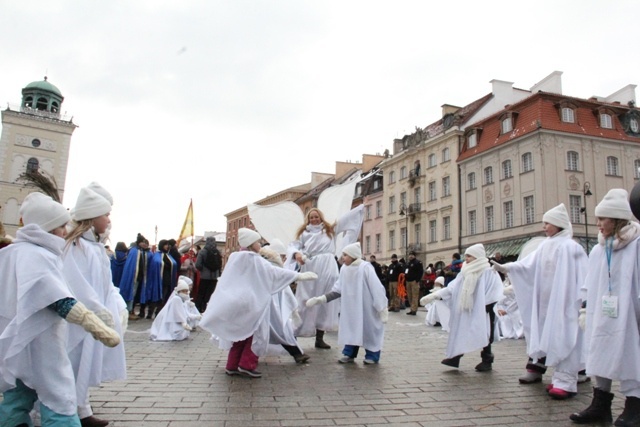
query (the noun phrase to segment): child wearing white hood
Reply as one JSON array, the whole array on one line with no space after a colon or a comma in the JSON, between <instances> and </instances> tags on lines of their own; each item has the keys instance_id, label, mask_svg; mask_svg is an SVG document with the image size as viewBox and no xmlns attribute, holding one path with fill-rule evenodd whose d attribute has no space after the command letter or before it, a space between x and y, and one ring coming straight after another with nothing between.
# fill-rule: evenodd
<instances>
[{"instance_id":1,"label":"child wearing white hood","mask_svg":"<svg viewBox=\"0 0 640 427\"><path fill-rule=\"evenodd\" d=\"M150 330L150 339L154 341L181 341L187 339L190 335L192 328L189 324L189 317L187 311L186 303L190 302L189 289L188 283L181 278L164 307L161 310L156 316Z\"/></svg>"},{"instance_id":2,"label":"child wearing white hood","mask_svg":"<svg viewBox=\"0 0 640 427\"><path fill-rule=\"evenodd\" d=\"M22 220L25 226L18 230L14 242L0 251L0 270L4 273L0 284L1 303L0 312L0 390L3 394L3 400L0 404L0 424L4 426L32 425L29 413L39 398L42 425L61 425L73 427L81 427L77 412L76 386L73 369L65 345L68 331L67 322L77 324L106 346L115 347L121 342L117 332L110 328L81 302L75 299L63 276L61 257L69 214L63 206L41 193L32 193L26 197L20 209Z\"/></svg>"},{"instance_id":3,"label":"child wearing white hood","mask_svg":"<svg viewBox=\"0 0 640 427\"><path fill-rule=\"evenodd\" d=\"M192 329L192 331L197 328L202 318L202 316L195 304L190 297L184 302L185 309L187 313L187 323ZM193 287L193 283L192 279L187 276L181 275L178 279L178 283L181 281L185 282L188 285L189 295L190 296Z\"/></svg>"},{"instance_id":4,"label":"child wearing white hood","mask_svg":"<svg viewBox=\"0 0 640 427\"><path fill-rule=\"evenodd\" d=\"M328 294L310 298L306 302L307 307L341 298L338 340L339 344L343 344L343 357L339 359L339 363L353 363L361 346L365 348L364 364L375 364L379 362L384 339L384 325L388 318L388 300L386 296L385 288L380 281L371 263L363 260L360 243L355 243L345 246L342 255L343 265L340 271L338 280Z\"/></svg>"},{"instance_id":5,"label":"child wearing white hood","mask_svg":"<svg viewBox=\"0 0 640 427\"><path fill-rule=\"evenodd\" d=\"M458 369L460 360L463 354L482 348L481 354L482 362L474 368L480 372L491 371L494 358L491 348L494 336L495 315L493 308L496 302L502 297L503 287L498 274L491 269L483 244L476 244L468 248L465 253L465 259L460 272L456 277L447 287L423 297L419 303L425 305L437 299L451 299L451 305L450 329L446 354L446 358L441 363Z\"/></svg>"},{"instance_id":6,"label":"child wearing white hood","mask_svg":"<svg viewBox=\"0 0 640 427\"><path fill-rule=\"evenodd\" d=\"M425 323L429 326L441 326L443 331L449 331L449 324L450 314L449 301L438 300L433 301L425 306L427 313L425 317ZM431 293L436 292L444 288L445 279L444 276L440 276L435 279L433 288L429 292Z\"/></svg>"}]
</instances>

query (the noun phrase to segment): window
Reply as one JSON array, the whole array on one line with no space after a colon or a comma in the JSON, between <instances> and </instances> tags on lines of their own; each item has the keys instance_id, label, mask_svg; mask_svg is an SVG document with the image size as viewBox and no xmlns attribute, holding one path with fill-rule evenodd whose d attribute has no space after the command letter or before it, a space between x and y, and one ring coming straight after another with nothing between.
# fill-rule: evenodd
<instances>
[{"instance_id":1,"label":"window","mask_svg":"<svg viewBox=\"0 0 640 427\"><path fill-rule=\"evenodd\" d=\"M429 182L428 186L429 194L429 201L433 201L436 200L437 197L436 192L436 182L434 181L430 182Z\"/></svg>"},{"instance_id":2,"label":"window","mask_svg":"<svg viewBox=\"0 0 640 427\"><path fill-rule=\"evenodd\" d=\"M513 203L512 201L508 201L503 204L504 214L504 228L510 228L514 226L514 222Z\"/></svg>"},{"instance_id":3,"label":"window","mask_svg":"<svg viewBox=\"0 0 640 427\"><path fill-rule=\"evenodd\" d=\"M365 239L365 253L371 253L371 241L370 236L366 236Z\"/></svg>"},{"instance_id":4,"label":"window","mask_svg":"<svg viewBox=\"0 0 640 427\"><path fill-rule=\"evenodd\" d=\"M381 187L381 181L379 179L375 179L373 182L373 189L376 190L380 189Z\"/></svg>"},{"instance_id":5,"label":"window","mask_svg":"<svg viewBox=\"0 0 640 427\"><path fill-rule=\"evenodd\" d=\"M429 168L434 167L437 165L436 159L436 155L434 154L430 154L428 158L428 166Z\"/></svg>"},{"instance_id":6,"label":"window","mask_svg":"<svg viewBox=\"0 0 640 427\"><path fill-rule=\"evenodd\" d=\"M523 173L528 172L533 170L533 160L532 155L529 151L528 153L524 153L522 156L522 169Z\"/></svg>"},{"instance_id":7,"label":"window","mask_svg":"<svg viewBox=\"0 0 640 427\"><path fill-rule=\"evenodd\" d=\"M476 147L477 143L477 134L474 132L468 136L468 142L467 146L468 148L472 148Z\"/></svg>"},{"instance_id":8,"label":"window","mask_svg":"<svg viewBox=\"0 0 640 427\"><path fill-rule=\"evenodd\" d=\"M41 143L42 142L38 139L33 139L31 143L34 148L36 148L40 147Z\"/></svg>"},{"instance_id":9,"label":"window","mask_svg":"<svg viewBox=\"0 0 640 427\"><path fill-rule=\"evenodd\" d=\"M400 170L400 179L404 179L407 178L407 170L406 166L402 166Z\"/></svg>"},{"instance_id":10,"label":"window","mask_svg":"<svg viewBox=\"0 0 640 427\"><path fill-rule=\"evenodd\" d=\"M567 170L574 171L578 171L579 169L579 155L577 152L573 151L568 151L567 154Z\"/></svg>"},{"instance_id":11,"label":"window","mask_svg":"<svg viewBox=\"0 0 640 427\"><path fill-rule=\"evenodd\" d=\"M376 217L378 218L382 216L382 201L376 201Z\"/></svg>"},{"instance_id":12,"label":"window","mask_svg":"<svg viewBox=\"0 0 640 427\"><path fill-rule=\"evenodd\" d=\"M443 217L443 240L447 240L451 239L451 219L448 215L447 217Z\"/></svg>"},{"instance_id":13,"label":"window","mask_svg":"<svg viewBox=\"0 0 640 427\"><path fill-rule=\"evenodd\" d=\"M429 222L429 243L433 243L437 241L437 222L436 220L432 220L430 221Z\"/></svg>"},{"instance_id":14,"label":"window","mask_svg":"<svg viewBox=\"0 0 640 427\"><path fill-rule=\"evenodd\" d=\"M400 203L405 206L409 206L407 205L407 201L406 192L404 192L400 194Z\"/></svg>"},{"instance_id":15,"label":"window","mask_svg":"<svg viewBox=\"0 0 640 427\"><path fill-rule=\"evenodd\" d=\"M570 219L572 223L581 223L582 196L576 195L570 195L569 198L569 211Z\"/></svg>"},{"instance_id":16,"label":"window","mask_svg":"<svg viewBox=\"0 0 640 427\"><path fill-rule=\"evenodd\" d=\"M391 250L395 249L395 230L390 230L389 233L389 250Z\"/></svg>"},{"instance_id":17,"label":"window","mask_svg":"<svg viewBox=\"0 0 640 427\"><path fill-rule=\"evenodd\" d=\"M34 173L38 171L39 167L39 163L38 159L31 157L33 158L29 158L27 162L26 173Z\"/></svg>"},{"instance_id":18,"label":"window","mask_svg":"<svg viewBox=\"0 0 640 427\"><path fill-rule=\"evenodd\" d=\"M371 218L371 207L370 205L366 205L365 208L365 220L370 220Z\"/></svg>"},{"instance_id":19,"label":"window","mask_svg":"<svg viewBox=\"0 0 640 427\"><path fill-rule=\"evenodd\" d=\"M636 179L640 179L640 161L639 159L635 159L637 160L634 160L634 178Z\"/></svg>"},{"instance_id":20,"label":"window","mask_svg":"<svg viewBox=\"0 0 640 427\"><path fill-rule=\"evenodd\" d=\"M420 187L418 187L414 189L414 202L419 204L421 201L421 196L420 198L421 191Z\"/></svg>"},{"instance_id":21,"label":"window","mask_svg":"<svg viewBox=\"0 0 640 427\"><path fill-rule=\"evenodd\" d=\"M450 151L448 147L442 150L442 161L443 163L449 161L450 159Z\"/></svg>"},{"instance_id":22,"label":"window","mask_svg":"<svg viewBox=\"0 0 640 427\"><path fill-rule=\"evenodd\" d=\"M476 211L474 210L468 212L469 228L469 234L472 235L476 234L477 230L476 225L477 218Z\"/></svg>"},{"instance_id":23,"label":"window","mask_svg":"<svg viewBox=\"0 0 640 427\"><path fill-rule=\"evenodd\" d=\"M608 156L606 161L607 175L614 176L620 176L619 171L619 165L617 157L612 156Z\"/></svg>"},{"instance_id":24,"label":"window","mask_svg":"<svg viewBox=\"0 0 640 427\"><path fill-rule=\"evenodd\" d=\"M526 196L524 198L525 222L526 224L530 224L534 222L535 211L534 206L534 200L533 196Z\"/></svg>"},{"instance_id":25,"label":"window","mask_svg":"<svg viewBox=\"0 0 640 427\"><path fill-rule=\"evenodd\" d=\"M380 251L381 253L381 234L376 234L375 237L375 251L379 253Z\"/></svg>"},{"instance_id":26,"label":"window","mask_svg":"<svg viewBox=\"0 0 640 427\"><path fill-rule=\"evenodd\" d=\"M484 170L484 183L485 185L492 184L493 182L493 171L492 167L486 167Z\"/></svg>"},{"instance_id":27,"label":"window","mask_svg":"<svg viewBox=\"0 0 640 427\"><path fill-rule=\"evenodd\" d=\"M508 133L508 132L512 131L513 128L512 119L511 117L507 117L502 120L501 125L501 133L504 134Z\"/></svg>"},{"instance_id":28,"label":"window","mask_svg":"<svg viewBox=\"0 0 640 427\"><path fill-rule=\"evenodd\" d=\"M512 171L511 160L505 160L502 164L502 169L503 179L511 178L513 176Z\"/></svg>"},{"instance_id":29,"label":"window","mask_svg":"<svg viewBox=\"0 0 640 427\"><path fill-rule=\"evenodd\" d=\"M394 183L396 179L395 178L395 171L390 171L389 174L389 182L390 184Z\"/></svg>"},{"instance_id":30,"label":"window","mask_svg":"<svg viewBox=\"0 0 640 427\"><path fill-rule=\"evenodd\" d=\"M394 213L396 212L395 201L395 196L390 196L389 199L389 213Z\"/></svg>"},{"instance_id":31,"label":"window","mask_svg":"<svg viewBox=\"0 0 640 427\"><path fill-rule=\"evenodd\" d=\"M446 197L451 195L451 189L450 178L451 177L447 176L442 179L443 192L443 197Z\"/></svg>"},{"instance_id":32,"label":"window","mask_svg":"<svg viewBox=\"0 0 640 427\"><path fill-rule=\"evenodd\" d=\"M472 190L476 188L475 172L472 172L468 174L468 190Z\"/></svg>"},{"instance_id":33,"label":"window","mask_svg":"<svg viewBox=\"0 0 640 427\"><path fill-rule=\"evenodd\" d=\"M408 247L408 243L407 228L401 228L401 237L402 241L401 243L403 248L407 248Z\"/></svg>"},{"instance_id":34,"label":"window","mask_svg":"<svg viewBox=\"0 0 640 427\"><path fill-rule=\"evenodd\" d=\"M494 210L493 206L486 206L485 209L486 232L490 232L494 230Z\"/></svg>"},{"instance_id":35,"label":"window","mask_svg":"<svg viewBox=\"0 0 640 427\"><path fill-rule=\"evenodd\" d=\"M613 127L612 120L612 116L609 114L605 113L601 113L600 116L600 127L610 129L614 128Z\"/></svg>"},{"instance_id":36,"label":"window","mask_svg":"<svg viewBox=\"0 0 640 427\"><path fill-rule=\"evenodd\" d=\"M637 118L631 118L629 121L629 129L634 133L639 133L640 129L640 125Z\"/></svg>"},{"instance_id":37,"label":"window","mask_svg":"<svg viewBox=\"0 0 640 427\"><path fill-rule=\"evenodd\" d=\"M421 224L415 224L414 229L414 240L417 246L418 245L421 243L421 237L420 239L421 231Z\"/></svg>"},{"instance_id":38,"label":"window","mask_svg":"<svg viewBox=\"0 0 640 427\"><path fill-rule=\"evenodd\" d=\"M575 121L574 110L571 108L567 107L563 107L562 110L562 121L568 123L574 123Z\"/></svg>"}]
</instances>

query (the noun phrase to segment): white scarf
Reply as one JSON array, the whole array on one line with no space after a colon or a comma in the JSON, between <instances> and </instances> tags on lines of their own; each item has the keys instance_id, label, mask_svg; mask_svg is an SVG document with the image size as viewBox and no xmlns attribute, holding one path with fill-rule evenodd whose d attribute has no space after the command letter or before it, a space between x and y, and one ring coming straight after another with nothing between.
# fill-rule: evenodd
<instances>
[{"instance_id":1,"label":"white scarf","mask_svg":"<svg viewBox=\"0 0 640 427\"><path fill-rule=\"evenodd\" d=\"M623 227L620 231L620 235L622 236L622 240L614 236L613 249L615 251L623 248L640 235L640 224L634 222L630 222L629 224ZM605 246L606 240L602 233L598 233L598 243L603 246Z\"/></svg>"},{"instance_id":2,"label":"white scarf","mask_svg":"<svg viewBox=\"0 0 640 427\"><path fill-rule=\"evenodd\" d=\"M486 257L480 257L470 263L464 262L461 269L461 273L463 276L463 284L459 304L459 308L464 311L471 311L474 302L473 297L480 275L487 269L491 267Z\"/></svg>"}]
</instances>

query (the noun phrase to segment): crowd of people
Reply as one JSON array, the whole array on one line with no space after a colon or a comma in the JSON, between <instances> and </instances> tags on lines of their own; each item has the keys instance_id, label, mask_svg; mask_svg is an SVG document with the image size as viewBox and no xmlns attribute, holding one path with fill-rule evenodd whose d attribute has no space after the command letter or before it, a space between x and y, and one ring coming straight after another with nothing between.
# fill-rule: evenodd
<instances>
[{"instance_id":1,"label":"crowd of people","mask_svg":"<svg viewBox=\"0 0 640 427\"><path fill-rule=\"evenodd\" d=\"M373 256L366 262L357 239L362 223L361 205L330 224L318 208L311 209L289 246L276 239L267 243L256 229L243 228L238 231L239 251L232 253L223 269L221 257L211 237L202 249L194 247L181 255L174 240L163 240L153 249L141 234L129 247L121 241L109 255L103 244L110 228L111 195L95 182L82 189L71 212L49 197L36 192L26 197L20 211L24 225L18 232L15 240L0 250L0 268L10 278L0 283L5 300L0 306L0 383L0 427L31 426L30 411L38 406L43 425L104 426L109 423L93 416L88 388L127 377L123 337L129 320L152 319L151 340L183 341L197 325L208 332L228 354L225 374L260 379L259 358L274 351L286 351L298 363L308 363L310 357L297 343L297 337L314 337L317 350L331 349L324 332L338 330L338 344L342 346L340 364L355 363L360 347L364 349L364 365L380 364L389 311L415 316L420 306L427 308L425 322L449 332L443 365L459 369L463 355L480 350L479 372L491 372L496 355L492 346L496 337L525 338L528 360L520 384L540 383L549 366L554 370L546 391L551 398L561 400L577 395L577 383L593 377L594 387L591 406L569 416L577 424L612 422L612 381L619 381L626 406L615 422L616 426L640 426L640 224L634 221L626 190L611 189L595 208L599 233L598 243L589 254L575 241L567 209L561 204L543 214L544 239L532 252L511 263L496 255L490 260L482 243L469 246L462 255L455 253L449 266L424 266L412 251L406 261L393 255L389 266L380 265Z\"/></svg>"}]
</instances>

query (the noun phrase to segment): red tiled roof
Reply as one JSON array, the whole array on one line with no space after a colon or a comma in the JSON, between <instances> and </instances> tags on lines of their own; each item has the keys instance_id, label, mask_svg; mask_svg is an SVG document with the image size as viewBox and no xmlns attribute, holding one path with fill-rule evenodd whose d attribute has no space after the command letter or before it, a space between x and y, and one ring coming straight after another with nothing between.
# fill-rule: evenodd
<instances>
[{"instance_id":1,"label":"red tiled roof","mask_svg":"<svg viewBox=\"0 0 640 427\"><path fill-rule=\"evenodd\" d=\"M630 109L626 106L547 93L539 92L489 117L467 127L467 129L478 128L480 132L476 146L471 149L466 149L466 141L457 161L462 161L540 129L623 141L640 142L640 138L626 134L620 121L618 115L623 114ZM575 123L562 122L558 104L564 101L575 107ZM515 117L513 131L501 135L501 118L506 113L513 113ZM612 114L613 129L599 127L599 111L603 108L609 110Z\"/></svg>"}]
</instances>

